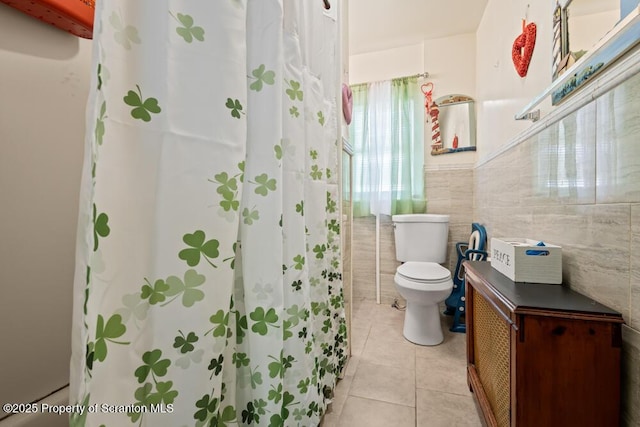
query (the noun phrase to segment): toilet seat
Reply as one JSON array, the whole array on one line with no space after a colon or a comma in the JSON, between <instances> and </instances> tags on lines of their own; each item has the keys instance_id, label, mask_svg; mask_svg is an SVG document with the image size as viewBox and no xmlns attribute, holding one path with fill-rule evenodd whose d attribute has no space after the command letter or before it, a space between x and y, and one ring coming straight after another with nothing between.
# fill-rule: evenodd
<instances>
[{"instance_id":1,"label":"toilet seat","mask_svg":"<svg viewBox=\"0 0 640 427\"><path fill-rule=\"evenodd\" d=\"M413 282L424 283L425 285L432 284L437 284L450 281L451 279L451 272L447 269L436 263L432 262L406 262L398 267L396 273L405 279Z\"/></svg>"},{"instance_id":2,"label":"toilet seat","mask_svg":"<svg viewBox=\"0 0 640 427\"><path fill-rule=\"evenodd\" d=\"M394 282L399 286L417 291L421 291L436 292L440 291L449 292L453 289L453 281L449 270L436 263L430 262L406 262L397 269L394 278Z\"/></svg>"}]
</instances>

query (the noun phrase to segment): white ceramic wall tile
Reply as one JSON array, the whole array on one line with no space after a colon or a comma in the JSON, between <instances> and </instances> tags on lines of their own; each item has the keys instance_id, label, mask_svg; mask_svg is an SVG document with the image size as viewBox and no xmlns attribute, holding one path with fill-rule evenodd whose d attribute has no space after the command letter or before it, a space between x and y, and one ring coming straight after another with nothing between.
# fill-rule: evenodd
<instances>
[{"instance_id":1,"label":"white ceramic wall tile","mask_svg":"<svg viewBox=\"0 0 640 427\"><path fill-rule=\"evenodd\" d=\"M640 205L634 203L640 202L640 121L640 74L592 103L474 170L474 220L484 224L490 237L526 237L548 241L563 246L563 279L568 286L622 313L627 325L623 328L625 345L623 360L623 425L640 425L640 280L640 258L635 255L640 251ZM514 171L519 172L519 178L514 178Z\"/></svg>"},{"instance_id":2,"label":"white ceramic wall tile","mask_svg":"<svg viewBox=\"0 0 640 427\"><path fill-rule=\"evenodd\" d=\"M561 205L531 208L529 212L522 212L522 208L514 208L495 210L487 209L488 215L482 218L493 225L488 237L525 237L563 246L563 280L574 289L622 313L626 320L629 315L630 274L629 268L630 222L630 205Z\"/></svg>"},{"instance_id":3,"label":"white ceramic wall tile","mask_svg":"<svg viewBox=\"0 0 640 427\"><path fill-rule=\"evenodd\" d=\"M627 320L627 324L636 330L640 330L640 256L638 256L640 249L640 204L633 204L631 207L631 230L630 257L631 263L630 268L631 272L630 283L631 288L630 303L630 314Z\"/></svg>"},{"instance_id":4,"label":"white ceramic wall tile","mask_svg":"<svg viewBox=\"0 0 640 427\"><path fill-rule=\"evenodd\" d=\"M393 303L397 298L399 301L403 301L395 286L394 279L395 273L381 273L380 277L381 297L381 304L389 305Z\"/></svg>"},{"instance_id":5,"label":"white ceramic wall tile","mask_svg":"<svg viewBox=\"0 0 640 427\"><path fill-rule=\"evenodd\" d=\"M595 152L596 129L595 120L596 104L592 103L552 125L522 144L522 155L519 160L520 176L520 199L523 205L535 206L560 204L595 203L595 175L596 171Z\"/></svg>"},{"instance_id":6,"label":"white ceramic wall tile","mask_svg":"<svg viewBox=\"0 0 640 427\"><path fill-rule=\"evenodd\" d=\"M450 215L450 225L457 224L470 223L473 213L473 170L454 170L430 171L425 173L425 186L428 202L428 206L427 210L429 213L444 214Z\"/></svg>"},{"instance_id":7,"label":"white ceramic wall tile","mask_svg":"<svg viewBox=\"0 0 640 427\"><path fill-rule=\"evenodd\" d=\"M628 252L617 251L610 249L587 247L567 247L566 252L563 247L563 277L571 288L621 313L624 319L629 318L629 287Z\"/></svg>"},{"instance_id":8,"label":"white ceramic wall tile","mask_svg":"<svg viewBox=\"0 0 640 427\"><path fill-rule=\"evenodd\" d=\"M542 238L548 238L553 243L563 245L563 258L564 278L571 287L622 313L626 320L629 316L630 272L629 258L630 231L630 205L590 205L580 206L553 208L536 216L535 226L542 230Z\"/></svg>"},{"instance_id":9,"label":"white ceramic wall tile","mask_svg":"<svg viewBox=\"0 0 640 427\"><path fill-rule=\"evenodd\" d=\"M519 204L520 188L520 154L522 150L522 145L520 145L482 166L487 169L484 174L480 175L481 181L474 184L475 191L473 196L484 205L496 207L512 207Z\"/></svg>"},{"instance_id":10,"label":"white ceramic wall tile","mask_svg":"<svg viewBox=\"0 0 640 427\"><path fill-rule=\"evenodd\" d=\"M395 237L393 223L390 216L382 215L380 221L380 269L381 273L391 273L395 274L396 269L401 264L396 260L395 241Z\"/></svg>"},{"instance_id":11,"label":"white ceramic wall tile","mask_svg":"<svg viewBox=\"0 0 640 427\"><path fill-rule=\"evenodd\" d=\"M630 204L614 204L612 205L577 205L534 208L532 226L535 230L539 230L542 236L552 242L569 243L579 245L587 245L597 247L609 246L628 247L630 239L629 232L630 228Z\"/></svg>"},{"instance_id":12,"label":"white ceramic wall tile","mask_svg":"<svg viewBox=\"0 0 640 427\"><path fill-rule=\"evenodd\" d=\"M352 252L353 274L353 298L365 298L375 300L375 217L364 217L362 218L354 218L353 225L353 243Z\"/></svg>"},{"instance_id":13,"label":"white ceramic wall tile","mask_svg":"<svg viewBox=\"0 0 640 427\"><path fill-rule=\"evenodd\" d=\"M425 173L425 185L428 201L428 212L436 214L446 214L450 216L449 227L449 239L447 260L443 264L453 272L457 261L457 256L454 243L468 240L473 220L473 185L474 173L472 169L455 170L429 171Z\"/></svg>"},{"instance_id":14,"label":"white ceramic wall tile","mask_svg":"<svg viewBox=\"0 0 640 427\"><path fill-rule=\"evenodd\" d=\"M447 176L448 171L429 171L425 173L425 190L427 199L429 203L441 200L450 200L449 186L448 188L449 182ZM427 211L430 211L430 207L428 203Z\"/></svg>"},{"instance_id":15,"label":"white ceramic wall tile","mask_svg":"<svg viewBox=\"0 0 640 427\"><path fill-rule=\"evenodd\" d=\"M427 209L428 213L433 214L450 214L451 210L451 199L436 199L434 200L429 200Z\"/></svg>"},{"instance_id":16,"label":"white ceramic wall tile","mask_svg":"<svg viewBox=\"0 0 640 427\"><path fill-rule=\"evenodd\" d=\"M640 128L640 74L638 74L606 94L597 99L597 203L640 202L640 145L638 139Z\"/></svg>"}]
</instances>

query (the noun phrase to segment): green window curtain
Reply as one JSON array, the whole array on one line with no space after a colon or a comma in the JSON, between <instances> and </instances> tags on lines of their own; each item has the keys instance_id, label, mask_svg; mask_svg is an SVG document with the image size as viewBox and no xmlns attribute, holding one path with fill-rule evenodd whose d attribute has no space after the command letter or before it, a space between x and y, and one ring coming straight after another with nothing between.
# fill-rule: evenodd
<instances>
[{"instance_id":1,"label":"green window curtain","mask_svg":"<svg viewBox=\"0 0 640 427\"><path fill-rule=\"evenodd\" d=\"M371 83L352 86L353 96L353 119L350 128L350 137L354 150L354 216L405 214L410 213L422 213L426 211L423 168L424 164L424 117L421 93L416 78L403 78L389 81Z\"/></svg>"}]
</instances>

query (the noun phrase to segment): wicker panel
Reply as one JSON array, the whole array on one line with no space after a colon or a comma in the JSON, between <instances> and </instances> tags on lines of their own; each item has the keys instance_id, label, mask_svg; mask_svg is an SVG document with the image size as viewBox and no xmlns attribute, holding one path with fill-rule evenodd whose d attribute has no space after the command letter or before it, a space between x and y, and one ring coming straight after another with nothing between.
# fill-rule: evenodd
<instances>
[{"instance_id":1,"label":"wicker panel","mask_svg":"<svg viewBox=\"0 0 640 427\"><path fill-rule=\"evenodd\" d=\"M483 297L474 291L473 298L474 347L475 366L499 427L510 427L510 343L509 326L491 307Z\"/></svg>"}]
</instances>

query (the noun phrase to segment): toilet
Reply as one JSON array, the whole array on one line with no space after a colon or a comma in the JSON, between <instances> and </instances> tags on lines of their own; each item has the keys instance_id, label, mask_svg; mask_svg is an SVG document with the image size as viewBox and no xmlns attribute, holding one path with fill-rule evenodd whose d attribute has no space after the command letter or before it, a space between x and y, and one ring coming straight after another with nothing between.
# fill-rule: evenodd
<instances>
[{"instance_id":1,"label":"toilet","mask_svg":"<svg viewBox=\"0 0 640 427\"><path fill-rule=\"evenodd\" d=\"M453 289L453 283L450 271L441 265L446 261L448 238L449 215L421 214L392 215L395 237L396 259L403 263L397 268L394 280L398 292L406 301L406 307L403 334L407 340L420 345L438 345L444 340L440 318L439 304L447 298Z\"/></svg>"}]
</instances>

